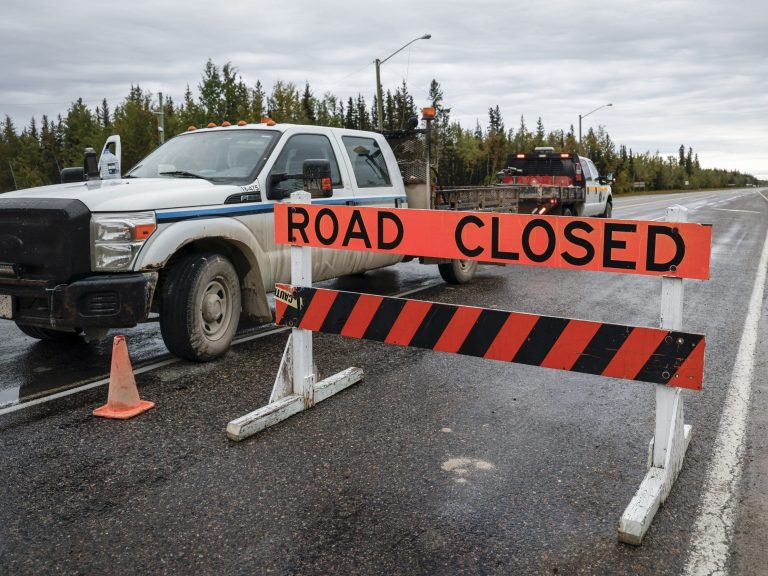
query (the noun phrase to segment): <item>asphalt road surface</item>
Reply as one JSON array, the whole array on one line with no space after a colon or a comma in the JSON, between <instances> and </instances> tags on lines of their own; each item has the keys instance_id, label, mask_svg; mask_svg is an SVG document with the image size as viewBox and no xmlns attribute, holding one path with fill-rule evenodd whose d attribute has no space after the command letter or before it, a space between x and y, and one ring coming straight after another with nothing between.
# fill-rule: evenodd
<instances>
[{"instance_id":1,"label":"asphalt road surface","mask_svg":"<svg viewBox=\"0 0 768 576\"><path fill-rule=\"evenodd\" d=\"M765 436L768 393L766 306L764 256L768 226L768 190L734 190L617 199L614 218L663 219L665 208L675 202L689 208L689 221L713 223L712 279L685 282L684 330L708 335L704 391L684 391L686 418L694 433L680 476L639 548L617 542L617 522L645 476L647 448L654 427L654 386L318 334L315 338L315 357L321 378L355 364L365 371L364 381L251 439L235 444L225 438L226 422L267 403L286 338L285 333L265 335L265 328L246 327L245 340L219 361L202 365L176 361L136 375L142 396L156 402L156 408L125 423L92 418L91 411L107 399L103 386L0 416L0 574L767 574L768 555L763 542L768 524L768 451ZM634 325L658 326L660 286L659 278L514 266L482 267L474 283L458 287L439 283L436 268L409 264L327 284L342 289L389 294L421 288L419 299ZM105 376L109 366L109 342L72 349L36 343L6 324L0 328L0 409ZM126 332L134 365L149 365L168 358L155 325ZM724 500L717 497L722 485L729 487Z\"/></svg>"}]
</instances>

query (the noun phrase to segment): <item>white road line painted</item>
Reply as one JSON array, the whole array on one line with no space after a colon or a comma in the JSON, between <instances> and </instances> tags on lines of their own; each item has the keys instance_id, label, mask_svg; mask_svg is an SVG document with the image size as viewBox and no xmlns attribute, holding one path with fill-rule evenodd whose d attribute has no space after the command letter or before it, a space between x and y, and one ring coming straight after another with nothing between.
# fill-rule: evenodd
<instances>
[{"instance_id":1,"label":"white road line painted","mask_svg":"<svg viewBox=\"0 0 768 576\"><path fill-rule=\"evenodd\" d=\"M616 207L624 209L626 208L643 207L660 203L669 203L670 201L691 200L700 200L701 196L694 192L689 193L679 193L668 195L664 195L660 198L639 203L626 205L617 201ZM709 198L719 196L726 192L716 192L707 194L703 197L705 200ZM722 199L724 201L731 201L739 196Z\"/></svg>"},{"instance_id":2,"label":"white road line painted","mask_svg":"<svg viewBox=\"0 0 768 576\"><path fill-rule=\"evenodd\" d=\"M0 409L0 415L11 413L22 409L65 397L97 387L105 385L109 383L109 378L99 380L60 392L13 404ZM150 371L179 361L178 357L143 366L134 370L134 374L138 374Z\"/></svg>"},{"instance_id":3,"label":"white road line painted","mask_svg":"<svg viewBox=\"0 0 768 576\"><path fill-rule=\"evenodd\" d=\"M763 212L751 210L732 209L714 208L713 207L714 210L723 211L733 212L746 213L763 214Z\"/></svg>"},{"instance_id":4,"label":"white road line painted","mask_svg":"<svg viewBox=\"0 0 768 576\"><path fill-rule=\"evenodd\" d=\"M685 576L704 576L725 575L738 499L739 482L741 477L746 427L748 419L758 331L768 267L768 234L766 234L746 317L738 352L719 425L711 462L698 516L691 535L690 552L684 571Z\"/></svg>"}]
</instances>

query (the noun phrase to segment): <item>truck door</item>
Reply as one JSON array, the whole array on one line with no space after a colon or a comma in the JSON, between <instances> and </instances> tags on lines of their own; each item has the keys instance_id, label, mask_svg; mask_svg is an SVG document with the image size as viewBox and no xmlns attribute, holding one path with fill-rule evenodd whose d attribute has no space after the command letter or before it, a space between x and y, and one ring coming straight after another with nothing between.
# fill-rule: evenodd
<instances>
[{"instance_id":1,"label":"truck door","mask_svg":"<svg viewBox=\"0 0 768 576\"><path fill-rule=\"evenodd\" d=\"M269 170L266 180L266 185L268 189L268 197L274 192L289 194L303 189L303 181L302 174L304 161L310 159L327 159L330 163L334 199L352 199L352 190L344 184L335 151L331 142L325 134L297 133L288 137L283 146L277 153L277 157Z\"/></svg>"},{"instance_id":2,"label":"truck door","mask_svg":"<svg viewBox=\"0 0 768 576\"><path fill-rule=\"evenodd\" d=\"M594 164L591 160L582 157L580 160L584 177L585 184L586 196L583 214L585 216L596 216L600 211L599 193L598 186L599 184L597 180L598 176L597 170Z\"/></svg>"},{"instance_id":3,"label":"truck door","mask_svg":"<svg viewBox=\"0 0 768 576\"><path fill-rule=\"evenodd\" d=\"M326 134L297 132L284 138L273 153L274 161L266 166L267 171L265 182L268 198L284 198L275 202L287 202L289 194L303 189L303 164L306 159L326 159L330 163L333 192L331 197L319 197L311 199L313 204L339 204L352 203L354 199L351 186L346 182L341 170L347 171L339 162L336 148ZM265 284L272 284L290 280L290 254L287 246L276 245L274 241L274 221L271 213L266 219L251 228L259 243L263 247L270 262L271 278L267 276ZM358 263L351 257L335 254L336 251L313 249L313 280L318 281L337 276L356 272Z\"/></svg>"}]
</instances>

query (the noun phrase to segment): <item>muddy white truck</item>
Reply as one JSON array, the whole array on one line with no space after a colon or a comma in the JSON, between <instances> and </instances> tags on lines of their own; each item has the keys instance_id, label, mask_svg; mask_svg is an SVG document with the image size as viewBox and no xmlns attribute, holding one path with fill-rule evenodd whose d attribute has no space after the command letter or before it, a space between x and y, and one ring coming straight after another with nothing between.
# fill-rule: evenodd
<instances>
[{"instance_id":1,"label":"muddy white truck","mask_svg":"<svg viewBox=\"0 0 768 576\"><path fill-rule=\"evenodd\" d=\"M274 244L274 203L287 201L290 194L307 186L303 176L313 175L312 203L410 208L517 211L521 194L537 192L542 186L491 186L438 191L411 173L404 182L393 151L382 134L336 128L269 123L213 126L190 130L166 142L125 174L120 173L120 137L109 137L100 156L87 149L83 167L63 169L61 184L18 191L0 195L0 318L13 322L27 335L41 340L100 339L109 329L131 327L146 321L159 321L163 339L170 352L193 361L207 361L222 355L229 348L242 313L260 323L273 319L266 294L290 277L289 247ZM313 254L314 281L363 272L399 263L401 255L316 249ZM444 280L456 283L469 282L475 273L476 261L421 261L437 265ZM99 166L99 158L109 158L109 166Z\"/></svg>"},{"instance_id":2,"label":"muddy white truck","mask_svg":"<svg viewBox=\"0 0 768 576\"><path fill-rule=\"evenodd\" d=\"M0 195L0 318L14 322L23 333L42 340L100 339L112 328L132 327L141 322L159 320L164 342L173 354L200 362L218 357L228 349L242 313L261 323L273 319L266 295L276 283L290 280L289 247L274 244L273 204L286 201L292 192L304 188L304 167L320 167L326 186L313 192L313 203L407 208L415 194L426 195L424 184L404 186L392 149L380 134L324 127L266 123L193 129L166 142L125 174L110 164L110 170L100 170L96 153L86 149L84 167L63 169L61 184L12 192ZM371 270L400 262L402 256L358 252L319 250L313 254L313 279L319 280ZM467 282L474 273L475 263L441 261L440 272L450 281ZM110 137L104 147L120 159L120 137Z\"/></svg>"}]
</instances>

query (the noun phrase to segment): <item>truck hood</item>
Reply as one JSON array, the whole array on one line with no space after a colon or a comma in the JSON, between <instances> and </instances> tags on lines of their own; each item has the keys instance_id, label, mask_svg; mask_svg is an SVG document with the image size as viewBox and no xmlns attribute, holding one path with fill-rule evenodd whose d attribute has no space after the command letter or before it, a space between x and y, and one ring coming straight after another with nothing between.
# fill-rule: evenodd
<instances>
[{"instance_id":1,"label":"truck hood","mask_svg":"<svg viewBox=\"0 0 768 576\"><path fill-rule=\"evenodd\" d=\"M132 179L101 180L46 186L1 194L0 198L32 198L77 199L84 203L91 212L120 212L154 210L223 204L228 196L241 192L241 187L233 185L215 185L203 179L185 178L136 178Z\"/></svg>"}]
</instances>

